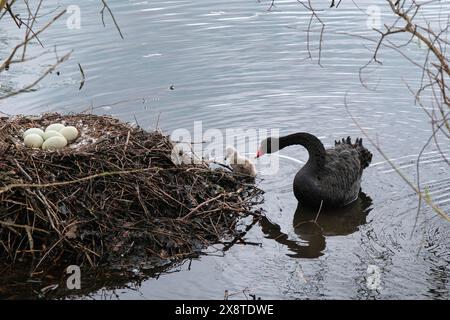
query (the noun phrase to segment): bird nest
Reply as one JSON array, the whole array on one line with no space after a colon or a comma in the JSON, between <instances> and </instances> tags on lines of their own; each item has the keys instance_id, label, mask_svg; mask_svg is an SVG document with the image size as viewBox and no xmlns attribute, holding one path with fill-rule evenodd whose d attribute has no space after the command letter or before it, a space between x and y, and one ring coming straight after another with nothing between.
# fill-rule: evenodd
<instances>
[{"instance_id":1,"label":"bird nest","mask_svg":"<svg viewBox=\"0 0 450 320\"><path fill-rule=\"evenodd\" d=\"M82 114L63 115L53 113L34 117L18 116L0 119L0 258L11 263L30 257L41 265L69 260L80 264L86 262L94 266L134 256L169 258L182 258L198 253L201 248L240 237L239 221L250 216L257 220L261 213L254 207L261 201L261 191L251 183L224 168L212 169L206 161L189 164L175 164L171 159L173 144L167 136L158 131L149 132L111 117ZM22 131L34 127L44 127L57 121L77 127L80 132L78 139L63 149L56 151L27 148L22 141Z\"/></svg>"}]
</instances>

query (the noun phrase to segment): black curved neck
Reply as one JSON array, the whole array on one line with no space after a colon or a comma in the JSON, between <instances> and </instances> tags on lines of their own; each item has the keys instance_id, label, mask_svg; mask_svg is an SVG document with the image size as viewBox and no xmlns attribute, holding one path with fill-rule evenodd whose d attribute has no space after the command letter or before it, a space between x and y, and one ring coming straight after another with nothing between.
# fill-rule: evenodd
<instances>
[{"instance_id":1,"label":"black curved neck","mask_svg":"<svg viewBox=\"0 0 450 320\"><path fill-rule=\"evenodd\" d=\"M309 154L309 158L307 164L311 166L314 166L319 168L324 166L325 162L325 149L321 141L315 136L311 134L307 133L299 132L301 133L296 133L285 136L279 138L279 149L292 145L301 145L306 148Z\"/></svg>"}]
</instances>

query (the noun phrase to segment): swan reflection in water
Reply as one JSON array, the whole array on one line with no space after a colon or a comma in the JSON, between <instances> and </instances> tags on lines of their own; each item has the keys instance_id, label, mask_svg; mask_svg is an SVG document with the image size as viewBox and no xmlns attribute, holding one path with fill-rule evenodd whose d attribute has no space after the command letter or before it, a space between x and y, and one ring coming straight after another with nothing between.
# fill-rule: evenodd
<instances>
[{"instance_id":1,"label":"swan reflection in water","mask_svg":"<svg viewBox=\"0 0 450 320\"><path fill-rule=\"evenodd\" d=\"M265 217L260 220L260 224L263 232L268 239L272 239L288 247L291 252L288 256L299 258L316 258L322 256L326 246L326 237L335 236L343 236L351 234L357 231L361 225L365 224L368 213L372 210L372 199L364 193L360 192L358 199L352 203L342 208L332 210L330 209L322 209L317 217L318 209L305 208L298 204L293 221L294 232L298 235L301 241L290 240L288 235L282 232L279 225L273 223Z\"/></svg>"}]
</instances>

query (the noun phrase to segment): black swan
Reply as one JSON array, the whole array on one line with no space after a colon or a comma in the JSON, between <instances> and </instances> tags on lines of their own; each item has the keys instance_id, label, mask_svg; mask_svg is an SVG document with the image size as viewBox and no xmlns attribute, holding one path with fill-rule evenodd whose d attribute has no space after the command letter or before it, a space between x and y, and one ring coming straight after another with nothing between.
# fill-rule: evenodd
<instances>
[{"instance_id":1,"label":"black swan","mask_svg":"<svg viewBox=\"0 0 450 320\"><path fill-rule=\"evenodd\" d=\"M306 205L317 206L322 203L324 207L342 207L352 202L357 199L360 189L361 177L364 169L369 166L372 158L372 153L363 146L362 139L356 139L354 145L351 141L350 137L341 141L335 141L335 148L325 149L321 141L315 135L300 132L277 138L270 137L262 141L256 155L257 158L265 154L272 153L291 145L301 145L306 148L309 154L309 158L307 162L295 176L293 186L295 196L299 202Z\"/></svg>"}]
</instances>

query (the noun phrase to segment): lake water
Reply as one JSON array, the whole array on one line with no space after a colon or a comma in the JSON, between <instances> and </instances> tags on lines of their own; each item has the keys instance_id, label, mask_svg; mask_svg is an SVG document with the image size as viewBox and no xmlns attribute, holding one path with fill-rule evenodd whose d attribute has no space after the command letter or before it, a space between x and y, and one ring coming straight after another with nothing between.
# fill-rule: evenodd
<instances>
[{"instance_id":1,"label":"lake water","mask_svg":"<svg viewBox=\"0 0 450 320\"><path fill-rule=\"evenodd\" d=\"M372 91L361 85L359 71L372 57L374 43L355 35L377 39L377 34L368 28L365 12L370 5L380 4L382 24L390 18L383 2L363 0L358 2L362 12L349 1L343 1L337 9L330 9L324 4L318 13L325 25L319 66L320 23L313 21L310 37L311 59L308 59L307 34L310 13L296 1L276 1L276 6L269 11L270 1L230 0L220 4L215 1L109 0L109 4L124 35L122 41L107 12L105 16L106 28L101 24L101 1L80 1L81 29L68 29L66 23L69 13L39 38L49 51L32 63L11 66L10 70L0 74L0 94L20 88L42 73L55 60L54 45L60 55L73 49L71 58L33 90L0 102L0 111L9 114L34 114L48 111L79 112L91 108L97 114L110 114L152 130L157 125L169 134L180 127L193 131L195 121L201 121L203 129L277 129L282 134L304 131L314 133L329 147L336 139L348 136L357 137L362 134L349 117L344 104L346 94L350 111L393 161L410 179L415 180L417 157L431 133L430 123L406 87L405 83L417 88L421 72L396 52L385 48L381 53L382 65L368 67L361 75ZM306 214L300 210L296 213L297 203L292 192L292 180L301 164L294 160L307 161L307 153L302 147L291 147L281 151L280 168L276 174L264 176L256 181L265 192L264 209L268 218L252 228L244 240L258 245L236 245L223 255L210 254L180 265L156 278L149 278L140 284L111 290L106 289L90 294L90 298L150 299L181 298L223 298L225 290L234 294L229 298L245 298L249 293L265 299L335 299L406 299L448 299L450 286L450 225L423 205L417 228L413 231L417 208L417 197L367 141L365 145L375 153L372 165L364 172L361 199L353 208L339 214L320 216L318 221L324 230L324 238L306 237L299 226ZM422 153L420 170L421 185L428 188L433 200L447 213L450 207L450 176L448 167L433 143ZM0 25L1 57L20 39L21 35L8 19L2 19ZM442 0L424 13L431 21L446 20L437 12L449 12L450 2ZM427 52L418 44L413 43L404 51L420 63ZM368 287L369 269L379 269L381 282L377 291ZM49 12L58 5L60 10L74 3L70 1L47 1L42 13ZM77 63L82 65L86 78L83 88L79 90L81 76ZM444 140L440 147L446 156L450 156L449 142ZM40 18L38 26L43 26L52 14ZM28 52L43 52L36 43Z\"/></svg>"}]
</instances>

